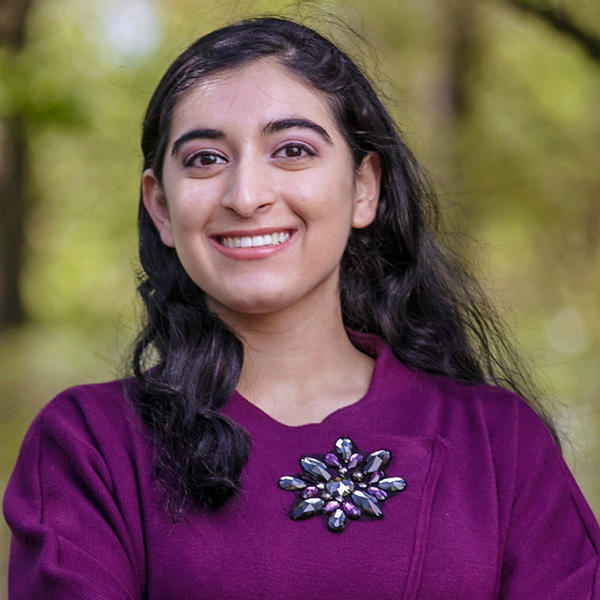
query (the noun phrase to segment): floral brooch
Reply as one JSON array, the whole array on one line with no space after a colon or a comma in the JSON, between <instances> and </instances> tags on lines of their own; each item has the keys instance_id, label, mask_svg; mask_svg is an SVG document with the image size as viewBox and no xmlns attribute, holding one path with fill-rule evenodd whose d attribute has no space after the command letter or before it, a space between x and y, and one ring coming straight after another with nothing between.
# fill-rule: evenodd
<instances>
[{"instance_id":1,"label":"floral brooch","mask_svg":"<svg viewBox=\"0 0 600 600\"><path fill-rule=\"evenodd\" d=\"M373 518L384 518L381 505L389 496L402 491L406 488L406 482L400 477L386 477L383 470L391 459L391 453L384 449L373 452L365 457L355 449L353 442L348 438L339 438L334 445L334 451L323 456L305 456L300 458L302 473L297 476L282 476L277 483L284 490L297 493L297 498L291 507L289 515L292 520L302 520L318 514L324 514L329 530L336 533L344 530L349 519L359 519L363 515Z\"/></svg>"}]
</instances>

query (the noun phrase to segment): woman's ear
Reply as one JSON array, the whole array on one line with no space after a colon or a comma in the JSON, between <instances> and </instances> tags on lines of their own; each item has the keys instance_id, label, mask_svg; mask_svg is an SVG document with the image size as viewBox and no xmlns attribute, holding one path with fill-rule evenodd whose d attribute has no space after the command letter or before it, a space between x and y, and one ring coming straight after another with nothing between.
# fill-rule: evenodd
<instances>
[{"instance_id":1,"label":"woman's ear","mask_svg":"<svg viewBox=\"0 0 600 600\"><path fill-rule=\"evenodd\" d=\"M352 227L357 228L363 228L371 224L375 218L379 198L381 179L381 169L379 157L377 153L369 153L362 161L356 170L355 179L355 203L352 223Z\"/></svg>"},{"instance_id":2,"label":"woman's ear","mask_svg":"<svg viewBox=\"0 0 600 600\"><path fill-rule=\"evenodd\" d=\"M142 173L141 186L142 198L144 206L151 218L159 234L163 244L170 247L174 247L174 240L172 232L170 217L166 200L162 186L156 177L152 169L147 169Z\"/></svg>"}]
</instances>

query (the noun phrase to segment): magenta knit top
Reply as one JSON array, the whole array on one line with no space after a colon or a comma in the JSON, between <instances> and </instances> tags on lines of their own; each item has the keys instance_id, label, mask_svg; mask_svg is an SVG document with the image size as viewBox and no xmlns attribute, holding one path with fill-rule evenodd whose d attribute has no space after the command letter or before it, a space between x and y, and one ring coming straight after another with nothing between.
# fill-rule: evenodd
<instances>
[{"instance_id":1,"label":"magenta knit top","mask_svg":"<svg viewBox=\"0 0 600 600\"><path fill-rule=\"evenodd\" d=\"M318 424L284 426L235 392L222 411L246 429L252 441L250 458L242 473L242 495L217 511L193 509L184 521L173 523L164 509L164 497L152 480L151 446L141 424L124 397L125 380L78 387L63 392L41 411L28 431L3 501L6 519L13 532L9 576L10 600L107 600L392 599L600 599L599 553L600 530L543 422L523 401L508 391L484 385L465 385L405 368L379 339L355 334L354 342L377 360L369 390L360 401L335 411Z\"/></svg>"}]
</instances>

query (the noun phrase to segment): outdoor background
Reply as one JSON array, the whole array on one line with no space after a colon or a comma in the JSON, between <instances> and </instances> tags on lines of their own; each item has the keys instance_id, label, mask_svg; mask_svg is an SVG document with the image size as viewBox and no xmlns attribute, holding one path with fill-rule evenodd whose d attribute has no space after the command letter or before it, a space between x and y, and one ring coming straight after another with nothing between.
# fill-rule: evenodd
<instances>
[{"instance_id":1,"label":"outdoor background","mask_svg":"<svg viewBox=\"0 0 600 600\"><path fill-rule=\"evenodd\" d=\"M0 0L0 492L4 489L26 427L39 408L66 386L120 376L126 372L128 350L138 322L135 292L137 195L141 160L138 143L142 113L163 70L184 47L201 34L240 17L274 12L302 19L333 37L368 69L416 153L428 169L438 189L448 240L468 259L506 319L524 356L532 364L565 441L565 454L596 515L600 515L600 8L598 0L383 0L298 3L183 0ZM4 592L9 533L3 522L0 526L0 597ZM341 19L368 40L361 44L335 20Z\"/></svg>"}]
</instances>

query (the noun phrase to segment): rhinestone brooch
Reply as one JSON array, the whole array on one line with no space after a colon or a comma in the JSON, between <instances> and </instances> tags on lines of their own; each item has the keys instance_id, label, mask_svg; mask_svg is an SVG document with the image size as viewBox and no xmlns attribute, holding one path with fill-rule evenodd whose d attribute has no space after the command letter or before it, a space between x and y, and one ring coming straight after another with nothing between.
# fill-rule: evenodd
<instances>
[{"instance_id":1,"label":"rhinestone brooch","mask_svg":"<svg viewBox=\"0 0 600 600\"><path fill-rule=\"evenodd\" d=\"M385 477L384 469L391 460L391 453L384 449L373 452L365 457L354 446L353 442L348 438L339 438L334 445L334 451L322 456L305 456L300 458L301 473L297 476L282 476L277 483L281 489L296 493L297 497L291 507L289 515L292 520L302 520L318 514L324 514L328 529L336 533L344 531L349 519L357 520L364 516L377 519L383 518L383 514L381 504L392 495L402 491L406 488L406 481L400 477Z\"/></svg>"}]
</instances>

